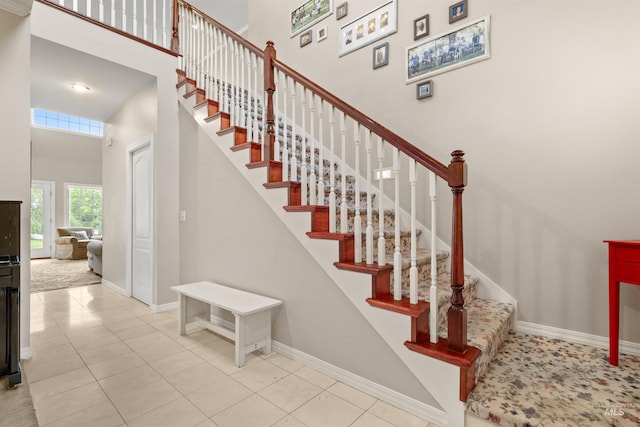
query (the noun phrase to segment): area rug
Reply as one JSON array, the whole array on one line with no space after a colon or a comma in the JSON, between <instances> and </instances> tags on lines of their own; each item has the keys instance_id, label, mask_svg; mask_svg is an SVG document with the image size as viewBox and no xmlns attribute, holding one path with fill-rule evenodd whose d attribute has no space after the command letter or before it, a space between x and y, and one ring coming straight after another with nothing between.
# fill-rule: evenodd
<instances>
[{"instance_id":1,"label":"area rug","mask_svg":"<svg viewBox=\"0 0 640 427\"><path fill-rule=\"evenodd\" d=\"M87 259L79 260L39 259L35 259L31 261L31 293L97 284L101 283L101 277L89 270Z\"/></svg>"},{"instance_id":2,"label":"area rug","mask_svg":"<svg viewBox=\"0 0 640 427\"><path fill-rule=\"evenodd\" d=\"M491 364L486 374L479 382L469 398L468 407L471 412L480 417L502 426L566 426L587 427L598 426L635 427L640 425L640 357L621 354L619 367L609 365L608 350L570 343L562 340L511 332Z\"/></svg>"}]
</instances>

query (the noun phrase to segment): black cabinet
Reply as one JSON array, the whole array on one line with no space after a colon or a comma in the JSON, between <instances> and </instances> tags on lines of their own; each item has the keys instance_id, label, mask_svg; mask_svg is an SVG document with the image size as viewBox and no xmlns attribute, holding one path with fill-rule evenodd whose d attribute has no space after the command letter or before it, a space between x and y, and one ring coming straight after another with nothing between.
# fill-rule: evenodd
<instances>
[{"instance_id":1,"label":"black cabinet","mask_svg":"<svg viewBox=\"0 0 640 427\"><path fill-rule=\"evenodd\" d=\"M8 386L12 387L21 382L21 373L19 361L20 345L20 231L20 202L0 201L0 377L8 376Z\"/></svg>"}]
</instances>

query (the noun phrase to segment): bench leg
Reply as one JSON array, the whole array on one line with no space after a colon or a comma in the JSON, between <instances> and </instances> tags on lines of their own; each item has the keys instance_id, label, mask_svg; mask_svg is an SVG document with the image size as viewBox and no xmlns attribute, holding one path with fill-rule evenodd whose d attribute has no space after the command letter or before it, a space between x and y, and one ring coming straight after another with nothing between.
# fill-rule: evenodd
<instances>
[{"instance_id":1,"label":"bench leg","mask_svg":"<svg viewBox=\"0 0 640 427\"><path fill-rule=\"evenodd\" d=\"M266 341L265 346L263 352L265 354L270 354L272 350L271 348L272 344L271 335L271 310L269 309L270 310L266 310L266 335L265 339Z\"/></svg>"},{"instance_id":2,"label":"bench leg","mask_svg":"<svg viewBox=\"0 0 640 427\"><path fill-rule=\"evenodd\" d=\"M179 335L185 335L186 331L187 304L187 296L180 294L179 299L179 316L178 329Z\"/></svg>"},{"instance_id":3,"label":"bench leg","mask_svg":"<svg viewBox=\"0 0 640 427\"><path fill-rule=\"evenodd\" d=\"M245 321L244 317L236 314L234 314L235 318L235 358L236 366L240 367L244 366L245 362L245 348L246 344L245 329Z\"/></svg>"}]
</instances>

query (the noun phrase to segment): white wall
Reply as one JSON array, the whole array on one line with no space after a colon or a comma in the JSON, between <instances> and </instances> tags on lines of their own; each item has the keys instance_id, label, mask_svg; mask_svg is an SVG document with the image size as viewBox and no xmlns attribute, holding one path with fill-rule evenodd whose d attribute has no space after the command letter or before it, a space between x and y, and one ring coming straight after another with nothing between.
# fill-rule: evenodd
<instances>
[{"instance_id":1,"label":"white wall","mask_svg":"<svg viewBox=\"0 0 640 427\"><path fill-rule=\"evenodd\" d=\"M102 139L93 137L32 127L31 132L32 149L31 156L32 180L39 180L55 181L55 227L65 226L64 203L65 196L64 189L64 183L95 185L102 185Z\"/></svg>"},{"instance_id":2,"label":"white wall","mask_svg":"<svg viewBox=\"0 0 640 427\"><path fill-rule=\"evenodd\" d=\"M521 1L475 0L469 3L469 17L450 26L446 15L451 1L399 1L398 33L338 59L338 27L383 3L379 0L349 1L349 16L337 22L333 15L313 28L328 26L328 39L299 48L298 37L289 38L288 16L301 2L297 0L278 1L249 0L249 39L259 47L273 39L279 58L446 164L453 149L464 149L469 169L469 185L465 193L465 257L519 301L519 320L598 335L608 336L607 249L603 239L632 239L640 236L640 167L640 102L640 3L633 0L595 1ZM433 77L434 97L419 101L415 99L415 84L404 85L404 48L413 44L412 20L430 13L430 35L436 35L485 15L491 15L491 59ZM621 309L621 339L640 343L640 292L623 285ZM390 42L389 66L372 70L372 47L384 42Z\"/></svg>"},{"instance_id":3,"label":"white wall","mask_svg":"<svg viewBox=\"0 0 640 427\"><path fill-rule=\"evenodd\" d=\"M210 280L283 300L284 304L273 313L273 339L281 343L433 406L438 405L413 375L310 255L220 151L230 148L216 146L187 113L181 110L180 131L180 206L187 214L187 221L180 224L180 283Z\"/></svg>"},{"instance_id":4,"label":"white wall","mask_svg":"<svg viewBox=\"0 0 640 427\"><path fill-rule=\"evenodd\" d=\"M30 357L30 306L28 302L30 297L30 218L30 71L30 17L17 17L0 9L0 94L0 166L0 199L22 201L21 216L21 287L21 324L20 339L22 357Z\"/></svg>"},{"instance_id":5,"label":"white wall","mask_svg":"<svg viewBox=\"0 0 640 427\"><path fill-rule=\"evenodd\" d=\"M175 85L177 81L176 73L177 59L172 56L141 44L36 2L32 11L33 35L116 63L155 77L157 102L144 105L145 111L139 111L140 115L155 115L154 144L155 181L154 208L156 214L154 220L155 243L154 274L157 290L153 304L164 304L175 301L176 295L168 289L178 282L178 152L178 118ZM111 205L106 194L122 191L121 179L124 183L125 157L109 162L105 151L103 167L103 189L105 193L105 202L112 216L108 220L105 213L105 251L108 245L119 253L110 255L117 259L124 259L125 245L123 232L117 231L118 226L124 231L124 206ZM125 288L124 275L113 273L113 284ZM109 270L106 251L104 255L105 270ZM132 123L133 128L127 130L131 136L137 129ZM124 262L117 270L124 272Z\"/></svg>"},{"instance_id":6,"label":"white wall","mask_svg":"<svg viewBox=\"0 0 640 427\"><path fill-rule=\"evenodd\" d=\"M246 29L248 18L248 0L192 0L188 2L195 7L219 22L234 31L240 32Z\"/></svg>"}]
</instances>

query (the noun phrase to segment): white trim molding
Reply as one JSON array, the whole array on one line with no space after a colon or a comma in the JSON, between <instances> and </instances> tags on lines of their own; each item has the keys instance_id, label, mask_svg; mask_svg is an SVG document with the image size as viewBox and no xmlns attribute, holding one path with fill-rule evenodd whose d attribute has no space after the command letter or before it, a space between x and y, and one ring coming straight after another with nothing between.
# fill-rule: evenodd
<instances>
[{"instance_id":1,"label":"white trim molding","mask_svg":"<svg viewBox=\"0 0 640 427\"><path fill-rule=\"evenodd\" d=\"M307 354L276 341L272 341L272 350L281 355L318 371L334 379L372 396L378 399L408 412L429 422L439 426L446 426L448 423L448 418L446 413L440 409L433 407L357 375Z\"/></svg>"},{"instance_id":2,"label":"white trim molding","mask_svg":"<svg viewBox=\"0 0 640 427\"><path fill-rule=\"evenodd\" d=\"M156 313L157 313L178 309L179 305L178 301L174 301L174 302L163 304L158 305L154 304L149 305L151 312Z\"/></svg>"},{"instance_id":3,"label":"white trim molding","mask_svg":"<svg viewBox=\"0 0 640 427\"><path fill-rule=\"evenodd\" d=\"M555 338L579 344L592 346L599 348L609 349L609 338L580 332L543 325L526 322L518 320L516 328L518 332L543 336L551 338ZM640 356L640 343L636 343L627 341L620 341L619 350L622 353L636 356Z\"/></svg>"},{"instance_id":4,"label":"white trim molding","mask_svg":"<svg viewBox=\"0 0 640 427\"><path fill-rule=\"evenodd\" d=\"M23 360L27 359L31 359L33 354L32 351L32 347L28 346L29 347L21 347L20 352L20 359Z\"/></svg>"},{"instance_id":5,"label":"white trim molding","mask_svg":"<svg viewBox=\"0 0 640 427\"><path fill-rule=\"evenodd\" d=\"M101 284L124 296L129 297L131 296L130 292L126 289L107 280L103 278L102 277Z\"/></svg>"}]
</instances>

